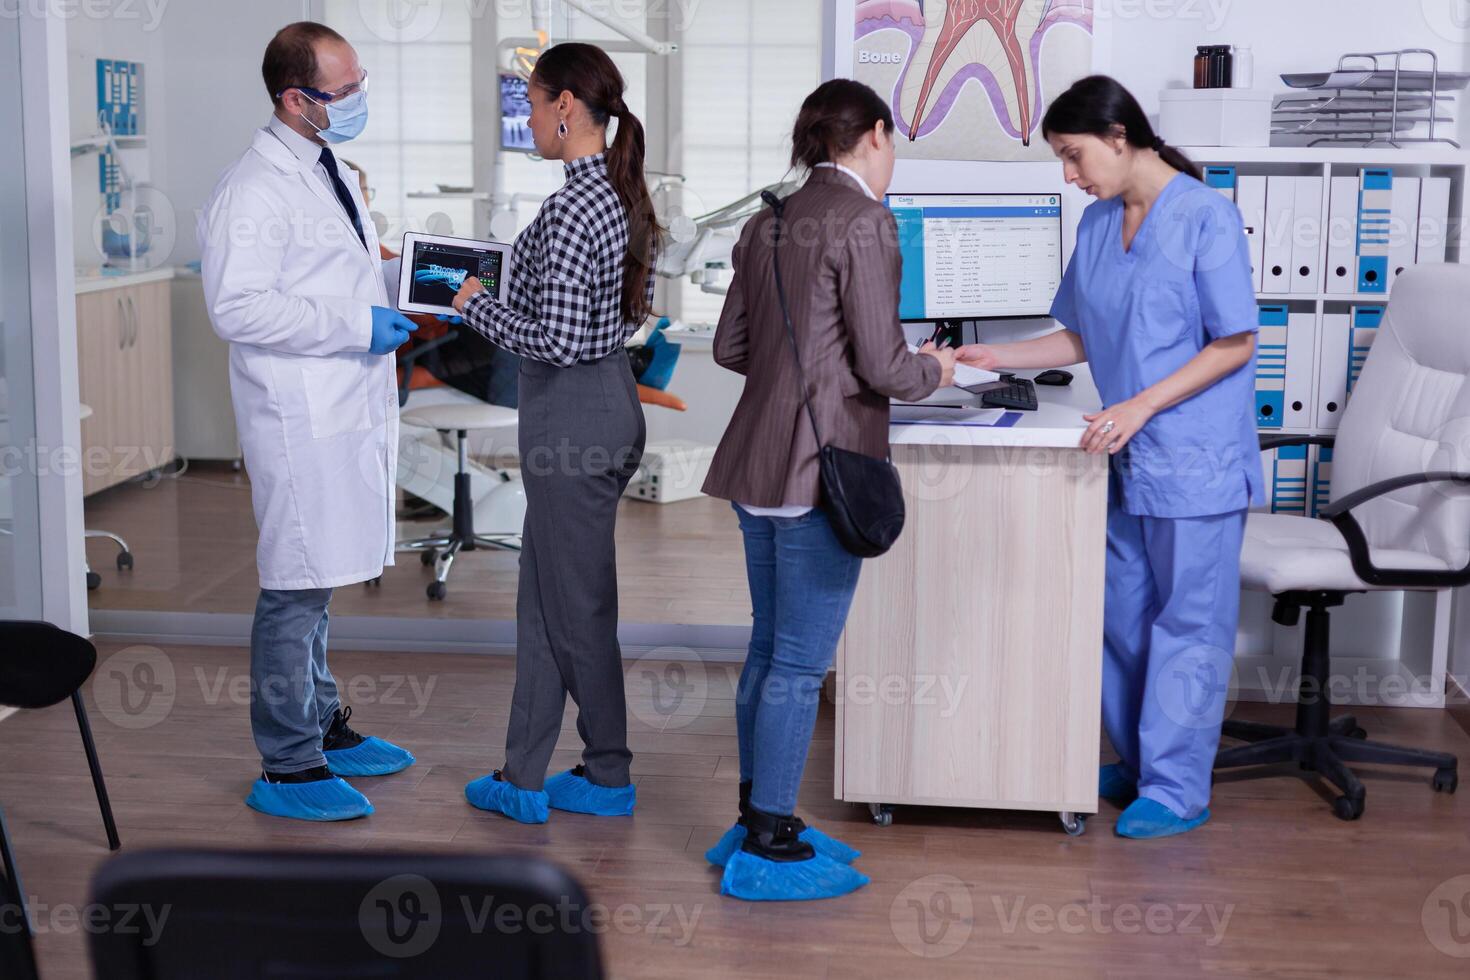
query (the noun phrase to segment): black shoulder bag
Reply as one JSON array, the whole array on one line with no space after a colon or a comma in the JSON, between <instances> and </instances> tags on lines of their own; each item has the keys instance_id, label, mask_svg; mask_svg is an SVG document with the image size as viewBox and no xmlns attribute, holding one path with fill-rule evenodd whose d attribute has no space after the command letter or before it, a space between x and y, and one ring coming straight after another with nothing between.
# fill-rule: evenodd
<instances>
[{"instance_id":1,"label":"black shoulder bag","mask_svg":"<svg viewBox=\"0 0 1470 980\"><path fill-rule=\"evenodd\" d=\"M776 287L786 329L794 354L806 408L818 447L822 506L837 538L847 551L860 558L874 557L885 553L897 539L904 525L905 509L898 472L889 460L875 458L824 443L817 425L784 290L778 259L785 203L767 190L761 198L772 207L775 217L773 260Z\"/></svg>"}]
</instances>

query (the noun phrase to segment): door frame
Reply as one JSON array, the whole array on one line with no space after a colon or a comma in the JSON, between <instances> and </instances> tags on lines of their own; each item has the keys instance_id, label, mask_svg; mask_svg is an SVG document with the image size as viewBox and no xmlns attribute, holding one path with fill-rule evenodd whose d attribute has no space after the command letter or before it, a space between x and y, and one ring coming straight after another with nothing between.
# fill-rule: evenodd
<instances>
[{"instance_id":1,"label":"door frame","mask_svg":"<svg viewBox=\"0 0 1470 980\"><path fill-rule=\"evenodd\" d=\"M18 17L21 45L21 99L35 408L40 538L40 618L83 636L90 634L85 581L84 523L81 486L81 446L75 310L75 282L65 19L23 7Z\"/></svg>"}]
</instances>

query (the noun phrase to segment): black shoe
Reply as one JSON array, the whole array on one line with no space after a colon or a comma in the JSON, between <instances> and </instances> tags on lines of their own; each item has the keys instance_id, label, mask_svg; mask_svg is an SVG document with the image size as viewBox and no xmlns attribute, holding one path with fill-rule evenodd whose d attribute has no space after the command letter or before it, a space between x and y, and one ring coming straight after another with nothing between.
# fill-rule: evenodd
<instances>
[{"instance_id":1,"label":"black shoe","mask_svg":"<svg viewBox=\"0 0 1470 980\"><path fill-rule=\"evenodd\" d=\"M802 828L801 822L790 815L773 815L749 806L746 813L747 833L741 845L743 851L768 860L779 862L791 862L809 860L816 853L811 845L798 838Z\"/></svg>"},{"instance_id":2,"label":"black shoe","mask_svg":"<svg viewBox=\"0 0 1470 980\"><path fill-rule=\"evenodd\" d=\"M297 784L329 780L335 778L327 766L319 766L297 772L289 773L274 773L262 770L262 777L267 783L288 784Z\"/></svg>"},{"instance_id":3,"label":"black shoe","mask_svg":"<svg viewBox=\"0 0 1470 980\"><path fill-rule=\"evenodd\" d=\"M739 783L739 816L736 822L739 826L748 827L747 816L751 808L750 801L754 782L750 780ZM802 818L793 816L789 818L795 823L798 835L807 828Z\"/></svg>"},{"instance_id":4,"label":"black shoe","mask_svg":"<svg viewBox=\"0 0 1470 980\"><path fill-rule=\"evenodd\" d=\"M354 731L348 724L352 711L351 707L337 709L323 739L323 751L330 751L354 748L365 741L365 737Z\"/></svg>"}]
</instances>

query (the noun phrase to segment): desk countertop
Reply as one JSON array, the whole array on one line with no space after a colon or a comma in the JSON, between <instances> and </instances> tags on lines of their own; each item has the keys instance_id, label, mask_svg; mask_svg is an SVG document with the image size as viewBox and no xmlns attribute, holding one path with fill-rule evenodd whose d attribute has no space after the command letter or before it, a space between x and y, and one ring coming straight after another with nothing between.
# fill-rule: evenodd
<instances>
[{"instance_id":1,"label":"desk countertop","mask_svg":"<svg viewBox=\"0 0 1470 980\"><path fill-rule=\"evenodd\" d=\"M1066 368L1075 376L1073 382L1067 387L1037 386L1038 411L1020 412L1021 419L1009 427L905 423L896 419L890 426L890 443L897 445L961 445L1019 447L1076 448L1087 425L1081 416L1099 409L1101 402L1086 364ZM966 394L952 389L942 389L925 401L942 403L948 398ZM1034 377L1038 371L1016 371L1017 376Z\"/></svg>"},{"instance_id":2,"label":"desk countertop","mask_svg":"<svg viewBox=\"0 0 1470 980\"><path fill-rule=\"evenodd\" d=\"M105 274L95 268L84 270L78 270L75 281L76 293L81 294L111 289L121 288L151 282L173 279L177 271L168 265L156 268L137 272Z\"/></svg>"}]
</instances>

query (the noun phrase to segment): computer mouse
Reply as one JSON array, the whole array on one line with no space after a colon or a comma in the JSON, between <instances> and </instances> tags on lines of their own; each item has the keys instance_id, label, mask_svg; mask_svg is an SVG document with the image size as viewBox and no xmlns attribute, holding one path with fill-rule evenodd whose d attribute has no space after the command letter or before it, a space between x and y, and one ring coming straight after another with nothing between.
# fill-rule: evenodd
<instances>
[{"instance_id":1,"label":"computer mouse","mask_svg":"<svg viewBox=\"0 0 1470 980\"><path fill-rule=\"evenodd\" d=\"M1069 371L1058 369L1050 369L1041 372L1033 379L1036 384L1051 386L1069 386L1074 377Z\"/></svg>"}]
</instances>

